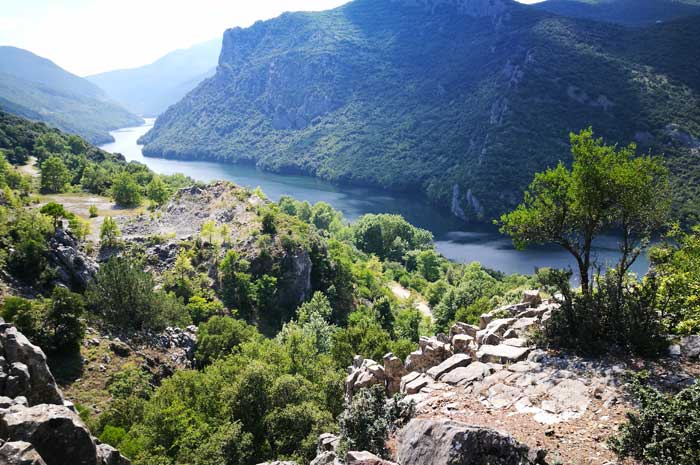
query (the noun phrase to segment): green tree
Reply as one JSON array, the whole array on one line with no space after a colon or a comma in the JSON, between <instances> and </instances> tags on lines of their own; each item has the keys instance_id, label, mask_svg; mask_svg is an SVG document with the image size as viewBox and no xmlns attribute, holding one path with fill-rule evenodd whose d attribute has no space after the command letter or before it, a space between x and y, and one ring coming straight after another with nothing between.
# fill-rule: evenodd
<instances>
[{"instance_id":1,"label":"green tree","mask_svg":"<svg viewBox=\"0 0 700 465\"><path fill-rule=\"evenodd\" d=\"M117 205L124 207L134 207L141 204L141 190L134 177L134 176L124 171L116 175L113 181L111 189L111 195Z\"/></svg>"},{"instance_id":2,"label":"green tree","mask_svg":"<svg viewBox=\"0 0 700 465\"><path fill-rule=\"evenodd\" d=\"M216 223L212 219L203 223L201 227L200 236L208 238L208 242L213 245L213 238L217 231Z\"/></svg>"},{"instance_id":3,"label":"green tree","mask_svg":"<svg viewBox=\"0 0 700 465\"><path fill-rule=\"evenodd\" d=\"M537 174L525 194L523 202L513 211L502 216L499 222L501 232L512 236L515 247L522 249L531 244L557 243L575 258L578 268L582 291L586 296L591 294L591 255L594 238L607 229L618 229L622 232L621 259L616 267L621 281L650 238L667 220L670 204L668 184L668 173L658 156L635 156L635 144L622 148L604 144L603 140L593 138L593 132L590 128L570 136L573 159L572 169L567 169L562 162L555 168Z\"/></svg>"},{"instance_id":4,"label":"green tree","mask_svg":"<svg viewBox=\"0 0 700 465\"><path fill-rule=\"evenodd\" d=\"M169 196L167 185L163 181L160 176L154 175L152 180L150 182L146 187L146 194L149 200L153 201L156 205L160 205L164 204L167 200Z\"/></svg>"},{"instance_id":5,"label":"green tree","mask_svg":"<svg viewBox=\"0 0 700 465\"><path fill-rule=\"evenodd\" d=\"M203 366L207 365L218 359L223 357L229 354L243 343L252 340L260 335L254 327L241 320L235 318L219 316L214 316L199 326L198 335L198 343L196 356L199 364Z\"/></svg>"},{"instance_id":6,"label":"green tree","mask_svg":"<svg viewBox=\"0 0 700 465\"><path fill-rule=\"evenodd\" d=\"M114 256L101 266L94 280L90 282L86 294L88 304L94 312L102 317L106 323L114 327L122 329L161 329L169 324L176 325L190 324L190 319L184 304L173 295L166 293L161 290L154 290L154 282L152 276L143 270L143 265L129 258Z\"/></svg>"},{"instance_id":7,"label":"green tree","mask_svg":"<svg viewBox=\"0 0 700 465\"><path fill-rule=\"evenodd\" d=\"M40 165L41 179L41 191L47 193L60 193L65 191L71 179L71 176L69 171L60 157L56 156L50 156Z\"/></svg>"},{"instance_id":8,"label":"green tree","mask_svg":"<svg viewBox=\"0 0 700 465\"><path fill-rule=\"evenodd\" d=\"M440 277L440 270L441 260L439 255L433 250L424 250L419 252L416 258L417 271L427 280L431 282L437 281Z\"/></svg>"},{"instance_id":9,"label":"green tree","mask_svg":"<svg viewBox=\"0 0 700 465\"><path fill-rule=\"evenodd\" d=\"M60 226L60 219L65 218L71 217L74 215L67 213L67 212L62 204L59 204L55 202L50 202L45 205L41 207L40 212L41 213L50 217L53 219L53 224L55 230Z\"/></svg>"},{"instance_id":10,"label":"green tree","mask_svg":"<svg viewBox=\"0 0 700 465\"><path fill-rule=\"evenodd\" d=\"M58 351L77 350L85 332L85 326L81 319L84 313L85 305L83 298L80 294L74 293L65 288L57 285L54 289L48 302L46 311L42 327L49 346Z\"/></svg>"},{"instance_id":11,"label":"green tree","mask_svg":"<svg viewBox=\"0 0 700 465\"><path fill-rule=\"evenodd\" d=\"M100 238L101 246L106 247L113 247L118 245L119 239L121 233L115 220L111 217L105 217L103 222L100 228Z\"/></svg>"},{"instance_id":12,"label":"green tree","mask_svg":"<svg viewBox=\"0 0 700 465\"><path fill-rule=\"evenodd\" d=\"M229 250L219 265L218 273L221 291L222 299L225 305L231 309L237 309L242 317L247 319L251 317L252 303L254 296L252 291L251 276L247 272L249 268L249 264L246 260L240 259L239 255L233 250Z\"/></svg>"}]
</instances>

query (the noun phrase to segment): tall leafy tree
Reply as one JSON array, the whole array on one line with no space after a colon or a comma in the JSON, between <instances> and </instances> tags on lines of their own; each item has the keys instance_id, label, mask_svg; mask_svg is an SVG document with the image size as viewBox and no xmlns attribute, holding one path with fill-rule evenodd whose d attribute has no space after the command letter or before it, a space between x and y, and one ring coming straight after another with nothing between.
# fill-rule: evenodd
<instances>
[{"instance_id":1,"label":"tall leafy tree","mask_svg":"<svg viewBox=\"0 0 700 465\"><path fill-rule=\"evenodd\" d=\"M65 191L71 179L70 173L63 161L57 156L49 156L41 165L41 188L44 193L60 193Z\"/></svg>"},{"instance_id":2,"label":"tall leafy tree","mask_svg":"<svg viewBox=\"0 0 700 465\"><path fill-rule=\"evenodd\" d=\"M619 274L620 286L624 276L654 232L666 222L670 208L667 170L658 156L635 156L635 144L620 148L615 145L606 145L601 138L594 138L592 128L570 135L573 162L571 170L560 162L558 166L536 175L525 194L523 202L513 211L502 216L499 222L501 232L511 236L516 247L522 249L531 244L557 243L576 259L583 295L591 295L592 246L595 238L604 231L614 229L622 231L621 258L616 268Z\"/></svg>"}]
</instances>

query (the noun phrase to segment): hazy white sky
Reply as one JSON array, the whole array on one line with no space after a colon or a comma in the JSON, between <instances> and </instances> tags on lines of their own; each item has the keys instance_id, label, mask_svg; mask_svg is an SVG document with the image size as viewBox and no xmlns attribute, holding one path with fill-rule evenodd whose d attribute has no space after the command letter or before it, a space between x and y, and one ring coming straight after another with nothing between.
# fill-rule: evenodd
<instances>
[{"instance_id":1,"label":"hazy white sky","mask_svg":"<svg viewBox=\"0 0 700 465\"><path fill-rule=\"evenodd\" d=\"M248 26L257 20L272 18L286 11L329 9L344 4L349 0L0 0L0 45L11 45L29 50L38 55L48 58L69 71L82 76L109 70L144 65L175 49L188 47L197 43L220 37L225 29L236 26ZM534 3L539 0L518 0L524 3Z\"/></svg>"}]
</instances>

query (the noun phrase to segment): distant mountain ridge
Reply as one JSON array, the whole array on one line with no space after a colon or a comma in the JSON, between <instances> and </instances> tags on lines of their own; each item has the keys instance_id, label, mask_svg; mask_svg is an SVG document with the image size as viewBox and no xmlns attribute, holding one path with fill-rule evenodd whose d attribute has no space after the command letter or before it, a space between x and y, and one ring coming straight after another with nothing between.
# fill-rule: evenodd
<instances>
[{"instance_id":1,"label":"distant mountain ridge","mask_svg":"<svg viewBox=\"0 0 700 465\"><path fill-rule=\"evenodd\" d=\"M668 21L690 16L700 16L700 1L696 0L547 0L536 4L537 8L565 16L584 18L630 26L639 26Z\"/></svg>"},{"instance_id":2,"label":"distant mountain ridge","mask_svg":"<svg viewBox=\"0 0 700 465\"><path fill-rule=\"evenodd\" d=\"M0 108L24 117L42 121L65 131L78 134L95 143L101 143L113 140L108 131L131 125L141 124L142 120L110 100L100 88L84 79L65 71L46 58L39 57L28 51L14 47L2 46L0 50Z\"/></svg>"},{"instance_id":3,"label":"distant mountain ridge","mask_svg":"<svg viewBox=\"0 0 700 465\"><path fill-rule=\"evenodd\" d=\"M205 79L214 75L221 47L221 39L215 39L186 49L174 51L147 65L135 68L111 71L91 76L86 78L103 89L114 99L132 112L148 117L156 116L178 101Z\"/></svg>"},{"instance_id":4,"label":"distant mountain ridge","mask_svg":"<svg viewBox=\"0 0 700 465\"><path fill-rule=\"evenodd\" d=\"M508 0L357 0L326 12L285 14L246 29L234 28L225 33L217 72L158 118L154 128L142 138L147 156L248 162L271 171L310 174L340 183L367 184L398 190L422 191L437 205L461 218L488 220L518 203L534 172L569 159L568 133L592 125L599 135L622 143L637 140L644 149L664 150L675 177L678 208L688 215L699 214L700 165L697 155L700 137L700 46L700 23L692 18L640 30L564 17Z\"/></svg>"}]
</instances>

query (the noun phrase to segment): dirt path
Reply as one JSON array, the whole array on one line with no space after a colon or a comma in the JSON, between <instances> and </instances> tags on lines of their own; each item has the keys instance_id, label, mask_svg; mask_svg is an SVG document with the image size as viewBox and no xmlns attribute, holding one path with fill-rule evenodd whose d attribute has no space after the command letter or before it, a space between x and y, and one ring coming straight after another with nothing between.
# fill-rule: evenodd
<instances>
[{"instance_id":1,"label":"dirt path","mask_svg":"<svg viewBox=\"0 0 700 465\"><path fill-rule=\"evenodd\" d=\"M395 296L401 300L407 300L413 297L415 306L422 315L432 319L432 312L430 307L426 301L421 296L414 294L408 289L404 287L400 284L396 282L392 282L388 285L390 289Z\"/></svg>"},{"instance_id":2,"label":"dirt path","mask_svg":"<svg viewBox=\"0 0 700 465\"><path fill-rule=\"evenodd\" d=\"M27 164L17 167L18 171L23 174L33 177L39 177L39 171L37 165L37 159L34 157L29 157Z\"/></svg>"}]
</instances>

